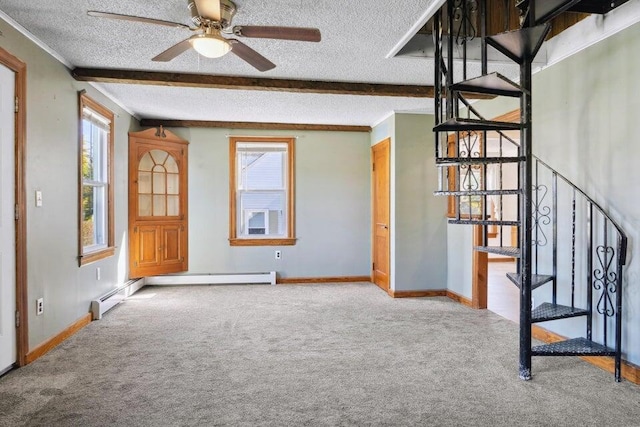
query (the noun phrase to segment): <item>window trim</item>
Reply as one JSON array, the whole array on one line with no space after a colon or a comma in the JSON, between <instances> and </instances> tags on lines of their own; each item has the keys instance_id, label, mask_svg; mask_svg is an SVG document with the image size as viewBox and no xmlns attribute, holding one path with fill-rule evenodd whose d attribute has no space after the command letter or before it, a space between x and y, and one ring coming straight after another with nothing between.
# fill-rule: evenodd
<instances>
[{"instance_id":1,"label":"window trim","mask_svg":"<svg viewBox=\"0 0 640 427\"><path fill-rule=\"evenodd\" d=\"M115 255L114 222L114 190L113 186L114 176L114 113L102 105L98 103L86 95L86 91L79 91L78 148L78 257L79 266L80 266ZM107 240L106 246L101 246L93 250L88 250L84 247L82 237L82 228L83 222L82 211L83 175L82 171L83 155L83 111L86 107L109 120L109 132L106 144L107 168L106 200L107 204L106 211L107 228L106 226Z\"/></svg>"},{"instance_id":2,"label":"window trim","mask_svg":"<svg viewBox=\"0 0 640 427\"><path fill-rule=\"evenodd\" d=\"M230 246L290 246L296 244L295 231L295 155L294 143L295 138L291 137L249 137L231 136L229 139L229 178L229 238ZM286 237L266 238L248 238L238 237L237 232L237 202L236 187L237 171L236 148L238 143L244 142L270 144L268 143L287 143L287 188L286 192L287 196Z\"/></svg>"}]
</instances>

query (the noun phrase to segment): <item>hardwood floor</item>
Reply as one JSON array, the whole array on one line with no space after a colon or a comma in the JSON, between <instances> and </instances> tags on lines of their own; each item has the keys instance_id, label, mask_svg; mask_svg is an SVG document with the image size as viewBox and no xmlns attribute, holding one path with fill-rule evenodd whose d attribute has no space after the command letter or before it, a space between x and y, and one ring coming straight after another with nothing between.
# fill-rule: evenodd
<instances>
[{"instance_id":1,"label":"hardwood floor","mask_svg":"<svg viewBox=\"0 0 640 427\"><path fill-rule=\"evenodd\" d=\"M505 275L509 272L515 272L516 268L515 262L489 262L488 273L488 295L487 308L493 312L514 322L519 324L519 290Z\"/></svg>"}]
</instances>

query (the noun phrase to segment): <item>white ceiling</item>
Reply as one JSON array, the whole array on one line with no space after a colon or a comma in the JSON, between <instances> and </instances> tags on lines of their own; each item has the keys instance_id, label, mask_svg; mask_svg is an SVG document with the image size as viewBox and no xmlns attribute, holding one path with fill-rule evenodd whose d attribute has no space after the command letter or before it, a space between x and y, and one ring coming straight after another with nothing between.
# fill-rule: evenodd
<instances>
[{"instance_id":1,"label":"white ceiling","mask_svg":"<svg viewBox=\"0 0 640 427\"><path fill-rule=\"evenodd\" d=\"M409 85L433 85L433 61L429 58L392 56L445 0L267 0L235 0L238 10L232 25L266 25L316 27L322 32L322 42L315 43L245 38L241 40L275 63L275 69L262 73L232 54L216 59L207 59L190 50L168 63L151 62L151 58L190 35L191 31L147 24L89 17L86 11L94 10L133 15L191 24L186 0L112 0L108 2L101 0L0 0L0 15L24 30L49 48L70 67L123 69L314 81L350 82ZM98 87L140 118L164 119L372 126L393 112L432 113L434 99L422 98L308 94L286 92L180 88L160 86L114 84L99 84ZM603 18L595 16L583 21L546 43L548 66L640 20L640 0L631 0ZM493 64L488 71L498 71L511 78L517 78L517 67ZM478 75L477 66L472 66L469 76Z\"/></svg>"},{"instance_id":2,"label":"white ceiling","mask_svg":"<svg viewBox=\"0 0 640 427\"><path fill-rule=\"evenodd\" d=\"M432 61L424 58L386 58L396 45L426 19L425 12L443 0L364 1L348 0L236 0L238 11L232 24L318 27L322 34L322 42L315 43L243 38L243 42L256 50L276 64L276 69L261 73L234 55L213 59L201 57L191 50L168 63L151 62L151 58L190 35L189 30L86 16L87 9L147 17L190 24L187 0L136 1L132 0L89 1L65 0L1 0L0 10L53 50L73 67L128 69L284 79L421 85L431 85L433 78ZM189 119L200 120L359 125L373 125L393 111L429 112L433 111L433 99L418 98L304 94L280 92L190 89L137 85L101 84L100 87L141 118Z\"/></svg>"}]
</instances>

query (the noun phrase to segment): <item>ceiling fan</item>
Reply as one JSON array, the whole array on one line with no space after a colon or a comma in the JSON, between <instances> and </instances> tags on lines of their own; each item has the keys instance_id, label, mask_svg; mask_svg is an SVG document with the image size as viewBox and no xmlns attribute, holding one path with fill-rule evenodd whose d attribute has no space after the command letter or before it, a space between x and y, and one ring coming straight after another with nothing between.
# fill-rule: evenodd
<instances>
[{"instance_id":1,"label":"ceiling fan","mask_svg":"<svg viewBox=\"0 0 640 427\"><path fill-rule=\"evenodd\" d=\"M231 22L237 10L236 5L230 0L187 0L192 22L196 26L191 26L180 23L136 16L96 11L87 11L89 16L147 23L171 27L187 29L197 33L169 48L152 59L157 62L167 62L172 60L189 49L192 48L205 57L214 58L220 57L230 52L236 55L260 71L267 71L274 68L275 64L250 47L236 39L225 37L229 35L251 38L277 39L299 41L318 42L322 39L319 29L313 28L269 26L251 26L245 25L231 26Z\"/></svg>"}]
</instances>

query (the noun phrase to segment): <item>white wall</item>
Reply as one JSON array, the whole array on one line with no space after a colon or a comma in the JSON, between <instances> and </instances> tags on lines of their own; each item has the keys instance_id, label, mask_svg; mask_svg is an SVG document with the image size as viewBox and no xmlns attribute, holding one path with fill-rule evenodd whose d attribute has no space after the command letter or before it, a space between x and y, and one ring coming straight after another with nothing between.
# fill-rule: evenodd
<instances>
[{"instance_id":1,"label":"white wall","mask_svg":"<svg viewBox=\"0 0 640 427\"><path fill-rule=\"evenodd\" d=\"M366 133L342 132L278 131L264 131L192 128L194 129L171 129L189 141L189 273L233 273L275 271L283 278L365 276L370 276L371 256L370 134ZM295 246L233 247L229 246L229 135L296 136L295 153L296 232L297 242ZM274 250L282 251L282 258L275 261Z\"/></svg>"},{"instance_id":2,"label":"white wall","mask_svg":"<svg viewBox=\"0 0 640 427\"><path fill-rule=\"evenodd\" d=\"M468 225L448 224L447 227L447 289L468 299L472 299L472 271L473 241L473 226Z\"/></svg>"},{"instance_id":3,"label":"white wall","mask_svg":"<svg viewBox=\"0 0 640 427\"><path fill-rule=\"evenodd\" d=\"M393 197L396 215L393 224L396 231L395 240L395 291L416 290L438 290L445 289L447 282L447 225L446 221L447 201L446 197L437 197L432 194L437 190L438 175L435 164L434 119L434 115L410 114L396 114L395 163L395 193Z\"/></svg>"},{"instance_id":4,"label":"white wall","mask_svg":"<svg viewBox=\"0 0 640 427\"><path fill-rule=\"evenodd\" d=\"M0 19L1 46L27 64L26 194L27 198L27 294L29 325L29 344L32 349L88 313L90 301L122 283L127 275L127 236L127 131L138 129L136 120L88 85L74 81L65 67ZM115 112L115 242L117 246L115 256L82 267L78 266L78 91L86 89L88 95ZM35 299L44 297L44 315L35 316ZM34 196L36 189L43 192L43 207L35 207ZM101 268L101 281L96 280L96 267Z\"/></svg>"},{"instance_id":5,"label":"white wall","mask_svg":"<svg viewBox=\"0 0 640 427\"><path fill-rule=\"evenodd\" d=\"M390 263L391 269L390 288L395 291L403 291L445 289L447 282L447 270L446 198L434 197L433 193L437 187L437 174L434 158L433 115L395 114L374 127L371 138L371 145L375 144L386 138L391 138L390 197L391 204L390 221Z\"/></svg>"}]
</instances>

